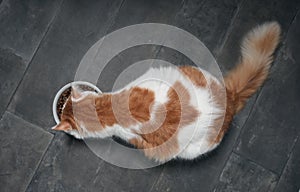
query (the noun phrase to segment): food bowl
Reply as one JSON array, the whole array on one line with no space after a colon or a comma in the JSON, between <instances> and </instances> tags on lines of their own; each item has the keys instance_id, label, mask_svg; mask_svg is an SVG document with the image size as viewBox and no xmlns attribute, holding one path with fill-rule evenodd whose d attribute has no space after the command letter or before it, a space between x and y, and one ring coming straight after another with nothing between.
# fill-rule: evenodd
<instances>
[{"instance_id":1,"label":"food bowl","mask_svg":"<svg viewBox=\"0 0 300 192\"><path fill-rule=\"evenodd\" d=\"M91 83L83 81L76 81L67 84L60 89L57 93L54 99L52 106L52 110L54 119L57 124L61 123L60 122L60 114L58 113L61 113L63 105L64 104L71 93L71 87L73 86L77 86L84 91L94 91L97 93L102 93L100 89Z\"/></svg>"}]
</instances>

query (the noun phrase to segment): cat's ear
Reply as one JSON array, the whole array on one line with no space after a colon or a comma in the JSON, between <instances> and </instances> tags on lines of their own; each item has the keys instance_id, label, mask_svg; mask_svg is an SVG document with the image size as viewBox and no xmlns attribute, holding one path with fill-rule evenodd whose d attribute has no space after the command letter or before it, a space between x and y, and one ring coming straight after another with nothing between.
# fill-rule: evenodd
<instances>
[{"instance_id":1,"label":"cat's ear","mask_svg":"<svg viewBox=\"0 0 300 192\"><path fill-rule=\"evenodd\" d=\"M67 121L63 121L61 122L57 125L53 127L52 126L52 130L61 131L68 131L72 130L72 128L70 124L71 123L65 122Z\"/></svg>"},{"instance_id":2,"label":"cat's ear","mask_svg":"<svg viewBox=\"0 0 300 192\"><path fill-rule=\"evenodd\" d=\"M82 93L81 89L76 86L72 86L71 93L71 98L74 100L78 99L82 97Z\"/></svg>"}]
</instances>

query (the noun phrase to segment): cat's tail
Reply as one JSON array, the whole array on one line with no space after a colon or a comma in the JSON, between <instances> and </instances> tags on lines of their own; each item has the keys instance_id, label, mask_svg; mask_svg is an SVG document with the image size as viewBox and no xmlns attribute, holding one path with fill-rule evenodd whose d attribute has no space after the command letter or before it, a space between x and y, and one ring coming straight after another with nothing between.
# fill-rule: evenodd
<instances>
[{"instance_id":1,"label":"cat's tail","mask_svg":"<svg viewBox=\"0 0 300 192\"><path fill-rule=\"evenodd\" d=\"M236 67L229 72L225 78L225 82L227 93L230 98L235 113L239 111L244 105L246 101L251 95L255 93L257 89L261 86L266 79L269 72L270 65L273 60L273 54L280 40L280 32L281 30L279 24L276 22L270 22L259 26L255 28L245 36L241 46L241 50L242 54L240 62Z\"/></svg>"}]
</instances>

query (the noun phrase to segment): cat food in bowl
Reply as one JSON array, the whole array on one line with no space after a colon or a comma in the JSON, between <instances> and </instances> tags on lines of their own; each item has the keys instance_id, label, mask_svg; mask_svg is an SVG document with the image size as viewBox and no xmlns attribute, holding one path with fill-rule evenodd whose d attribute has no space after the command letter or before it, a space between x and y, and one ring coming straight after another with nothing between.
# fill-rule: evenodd
<instances>
[{"instance_id":1,"label":"cat food in bowl","mask_svg":"<svg viewBox=\"0 0 300 192\"><path fill-rule=\"evenodd\" d=\"M71 87L75 85L76 86L82 90L85 91L93 91L97 93L101 93L100 89L94 85L88 82L82 81L75 81L77 82L73 82L69 83L60 89L57 93L54 99L52 107L52 110L55 121L58 124L60 121L60 117L65 103L71 94Z\"/></svg>"}]
</instances>

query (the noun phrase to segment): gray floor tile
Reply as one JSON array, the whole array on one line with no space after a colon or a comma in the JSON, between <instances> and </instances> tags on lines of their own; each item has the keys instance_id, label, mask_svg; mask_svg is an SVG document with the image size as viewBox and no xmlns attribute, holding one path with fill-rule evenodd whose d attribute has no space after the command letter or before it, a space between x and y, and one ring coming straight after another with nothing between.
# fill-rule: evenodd
<instances>
[{"instance_id":1,"label":"gray floor tile","mask_svg":"<svg viewBox=\"0 0 300 192\"><path fill-rule=\"evenodd\" d=\"M200 0L195 1L184 1L184 4L180 11L177 14L175 18L174 24L179 27L191 33L201 40L213 53L219 45L223 43L225 35L227 30L230 26L232 20L237 12L241 2L241 0L220 0L214 1Z\"/></svg>"},{"instance_id":2,"label":"gray floor tile","mask_svg":"<svg viewBox=\"0 0 300 192\"><path fill-rule=\"evenodd\" d=\"M276 185L278 177L273 173L256 164L233 153L230 157L220 177L220 182L214 191L230 192L235 191L261 192L273 191Z\"/></svg>"},{"instance_id":3,"label":"gray floor tile","mask_svg":"<svg viewBox=\"0 0 300 192\"><path fill-rule=\"evenodd\" d=\"M36 0L29 1L15 0L3 0L0 6L0 47L4 49L9 49L17 55L23 58L26 65L30 61L40 42L47 30L47 29L59 8L62 0L46 0L42 1Z\"/></svg>"},{"instance_id":4,"label":"gray floor tile","mask_svg":"<svg viewBox=\"0 0 300 192\"><path fill-rule=\"evenodd\" d=\"M182 0L167 0L163 1L155 0L151 1L143 0L131 0L129 1L124 1L124 2L113 25L110 29L110 32L120 28L125 27L131 25L143 23L162 23L169 24L173 22L175 16L181 7Z\"/></svg>"},{"instance_id":5,"label":"gray floor tile","mask_svg":"<svg viewBox=\"0 0 300 192\"><path fill-rule=\"evenodd\" d=\"M8 106L8 105L11 98L21 79L25 70L26 66L23 59L7 49L0 49L0 98L1 96L0 103L0 118Z\"/></svg>"},{"instance_id":6,"label":"gray floor tile","mask_svg":"<svg viewBox=\"0 0 300 192\"><path fill-rule=\"evenodd\" d=\"M6 0L1 2L0 7L0 85L0 118L6 109L13 94L23 76L26 69L39 44L46 32L48 27L54 17L56 12L59 8L61 0L49 1L35 1L25 2L17 0Z\"/></svg>"},{"instance_id":7,"label":"gray floor tile","mask_svg":"<svg viewBox=\"0 0 300 192\"><path fill-rule=\"evenodd\" d=\"M19 88L16 93L10 106L9 110L27 120L47 129L54 125L54 121L52 117L51 106L55 95L58 90L67 83L73 81L76 70L85 52L101 37L105 35L113 19L121 4L121 0L112 1L108 0L104 1L98 1L65 1L62 6L61 9L53 23L53 25L47 34L36 54Z\"/></svg>"},{"instance_id":8,"label":"gray floor tile","mask_svg":"<svg viewBox=\"0 0 300 192\"><path fill-rule=\"evenodd\" d=\"M149 191L153 185L154 181L158 178L161 172L161 167L152 168L143 170L130 170L118 167L105 163L98 169L100 170L97 175L97 176L94 181L94 183L102 184L100 185L104 187L102 191L112 192L127 191Z\"/></svg>"},{"instance_id":9,"label":"gray floor tile","mask_svg":"<svg viewBox=\"0 0 300 192\"><path fill-rule=\"evenodd\" d=\"M226 37L228 42L222 48L218 50L219 56L217 59L219 64L223 70L223 71L227 71L233 67L238 61L240 56L240 43L245 34L249 31L256 26L265 22L272 21L277 21L281 25L284 38L291 23L299 8L300 2L295 0L283 1L266 0L262 1L258 0L251 1L243 1L242 5L239 7L239 11L230 27L232 28L228 33Z\"/></svg>"},{"instance_id":10,"label":"gray floor tile","mask_svg":"<svg viewBox=\"0 0 300 192\"><path fill-rule=\"evenodd\" d=\"M294 148L293 147L293 151L290 156L282 175L281 176L275 191L278 192L283 192L281 191L288 192L295 192L300 190L300 163L299 165L300 159L300 140L298 137L298 140Z\"/></svg>"},{"instance_id":11,"label":"gray floor tile","mask_svg":"<svg viewBox=\"0 0 300 192\"><path fill-rule=\"evenodd\" d=\"M150 188L154 180L160 172L159 168L144 170L129 170L122 168L120 168L105 162L90 151L83 141L77 140L70 136L63 133L56 133L55 137L34 176L27 190L32 192L39 191L70 191L74 192L79 191L135 191Z\"/></svg>"},{"instance_id":12,"label":"gray floor tile","mask_svg":"<svg viewBox=\"0 0 300 192\"><path fill-rule=\"evenodd\" d=\"M0 153L0 181L1 191L5 192L18 191L24 191L31 180L38 165L43 156L43 155L52 139L53 136L51 134L44 131L40 128L33 125L8 112L6 112L0 122L0 144L1 148Z\"/></svg>"},{"instance_id":13,"label":"gray floor tile","mask_svg":"<svg viewBox=\"0 0 300 192\"><path fill-rule=\"evenodd\" d=\"M201 41L211 52L215 57L217 56L215 52L218 47L223 43L226 32L230 25L232 19L238 10L238 7L241 2L240 0L228 1L212 1L198 0L196 1L184 1L183 4L173 20L170 24L180 28L190 33ZM172 49L166 47L162 47L159 51L157 58L160 59L165 60L175 65L195 65L188 57L179 52ZM183 42L187 45L182 46L189 46L189 42Z\"/></svg>"},{"instance_id":14,"label":"gray floor tile","mask_svg":"<svg viewBox=\"0 0 300 192\"><path fill-rule=\"evenodd\" d=\"M146 170L129 170L112 165L103 161L90 151L83 141L77 140L63 133L57 133L37 171L36 172L27 190L32 192L39 191L70 191L74 192L79 191L83 192L88 191L135 191L144 190L150 188L153 182L160 170L158 168Z\"/></svg>"},{"instance_id":15,"label":"gray floor tile","mask_svg":"<svg viewBox=\"0 0 300 192\"><path fill-rule=\"evenodd\" d=\"M87 147L80 146L84 143L76 140L72 141L76 147L72 147L62 140L68 140L69 137L61 135L53 142L49 150L49 154L46 155L45 159L40 167L29 188L28 191L46 190L51 189L55 190L76 191L92 191L96 190L105 191L132 191L145 189L150 189L154 181L160 173L161 169L157 168L146 170L136 170L136 171L119 168L103 162L89 151ZM150 46L149 48L140 48L145 50L135 51L126 51L112 60L103 73L104 77L100 76L99 86L102 90L107 91L111 88L112 84L111 84L116 76L121 71L133 62L138 61L144 58L154 57L156 54L156 49ZM154 22L159 14L158 10L164 10L164 3L156 2L149 7L148 4L140 4L140 9L139 9L138 4L133 4L129 1L129 5L134 5L136 10L143 10L141 13L130 14L129 6L125 2L122 6L117 18L112 27L112 29L118 28L122 24L134 24L146 12L154 17L147 17L147 21L151 21ZM68 159L74 163L89 162L89 165L84 167L73 166L64 162ZM61 160L63 162L51 160L54 153L57 153L56 158ZM130 16L129 23L123 19ZM85 157L74 157L76 154L80 154ZM81 177L86 177L86 180L79 181ZM61 152L56 149L59 144ZM70 154L65 155L66 151L70 151ZM72 175L78 175L74 179ZM58 18L67 16L62 16L58 15ZM76 151L79 147L81 151ZM54 28L57 25L55 21ZM88 45L89 41L84 44ZM93 179L90 179L92 174ZM120 183L117 185L114 183Z\"/></svg>"},{"instance_id":16,"label":"gray floor tile","mask_svg":"<svg viewBox=\"0 0 300 192\"><path fill-rule=\"evenodd\" d=\"M98 169L101 165L102 161L87 148L83 141L77 140L70 136L63 133L56 133L56 134L44 157L31 182L27 189L27 191L88 191L96 191L94 190L102 191L101 183L93 183L93 180L96 178Z\"/></svg>"}]
</instances>

